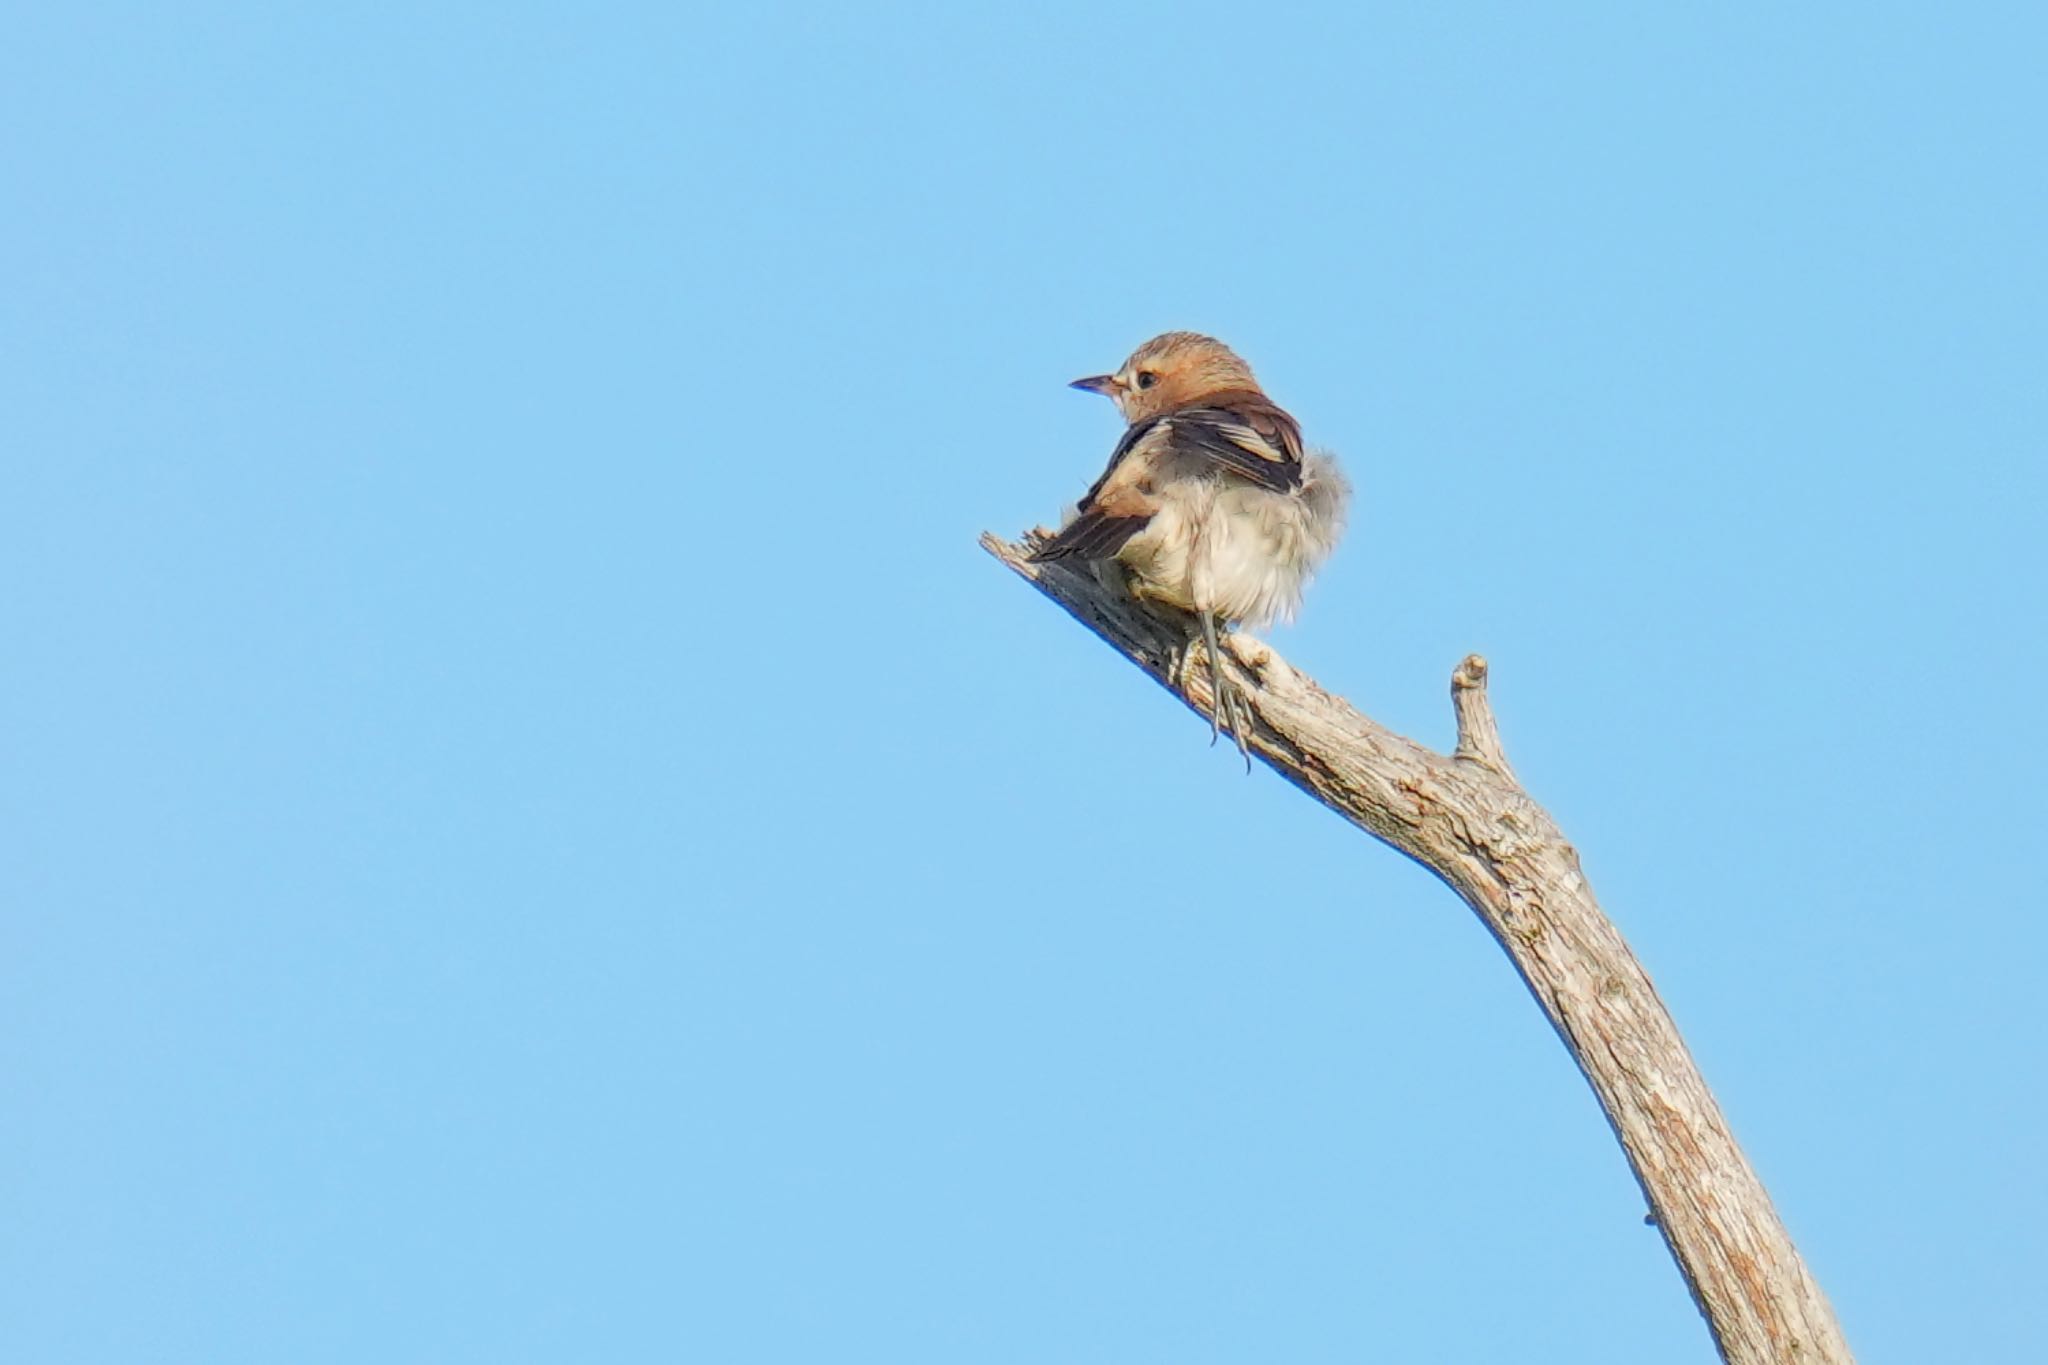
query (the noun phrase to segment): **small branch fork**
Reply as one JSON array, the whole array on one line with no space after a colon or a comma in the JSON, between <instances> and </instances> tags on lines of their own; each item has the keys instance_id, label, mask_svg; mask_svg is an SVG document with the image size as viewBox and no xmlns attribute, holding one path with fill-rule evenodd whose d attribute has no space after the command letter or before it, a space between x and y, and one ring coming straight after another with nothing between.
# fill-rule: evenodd
<instances>
[{"instance_id":1,"label":"small branch fork","mask_svg":"<svg viewBox=\"0 0 2048 1365\"><path fill-rule=\"evenodd\" d=\"M1238 690L1248 751L1333 811L1434 872L1465 900L1492 933L1594 1091L1650 1206L1650 1221L1665 1239L1725 1361L1733 1365L1852 1365L1854 1360L1828 1302L1804 1264L1645 972L1595 900L1575 852L1546 812L1527 795L1509 766L1488 696L1486 660L1469 655L1452 674L1457 744L1448 757L1387 730L1297 671L1262 641L1235 632L1224 639L1220 664ZM1173 668L1189 638L1187 621L1159 615L1083 567L1028 561L1036 535L1016 544L984 533L981 545L1207 719L1216 706L1206 670Z\"/></svg>"}]
</instances>

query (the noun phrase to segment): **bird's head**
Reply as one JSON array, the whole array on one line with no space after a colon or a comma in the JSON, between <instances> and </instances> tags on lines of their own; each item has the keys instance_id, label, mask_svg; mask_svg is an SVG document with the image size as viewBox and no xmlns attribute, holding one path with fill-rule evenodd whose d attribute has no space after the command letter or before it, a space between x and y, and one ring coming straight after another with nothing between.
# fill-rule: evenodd
<instances>
[{"instance_id":1,"label":"bird's head","mask_svg":"<svg viewBox=\"0 0 2048 1365\"><path fill-rule=\"evenodd\" d=\"M1144 343L1113 373L1076 380L1071 387L1109 396L1129 424L1202 403L1210 395L1233 391L1258 391L1257 383L1245 362L1221 342L1195 332L1167 332Z\"/></svg>"}]
</instances>

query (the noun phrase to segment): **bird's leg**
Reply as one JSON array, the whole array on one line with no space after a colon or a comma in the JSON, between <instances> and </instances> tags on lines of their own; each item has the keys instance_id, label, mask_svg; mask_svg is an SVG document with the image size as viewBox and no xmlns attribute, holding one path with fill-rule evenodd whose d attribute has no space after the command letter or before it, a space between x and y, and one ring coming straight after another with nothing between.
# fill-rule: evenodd
<instances>
[{"instance_id":1,"label":"bird's leg","mask_svg":"<svg viewBox=\"0 0 2048 1365\"><path fill-rule=\"evenodd\" d=\"M1212 689L1211 742L1213 747L1226 717L1232 735L1249 772L1252 764L1247 737L1249 709L1248 703L1234 683L1227 680L1221 668L1219 645L1212 612L1205 610L1199 612L1208 659Z\"/></svg>"},{"instance_id":2,"label":"bird's leg","mask_svg":"<svg viewBox=\"0 0 2048 1365\"><path fill-rule=\"evenodd\" d=\"M1216 744L1223 715L1228 706L1219 660L1219 647L1212 614L1206 610L1200 610L1199 615L1206 647L1212 692L1211 727L1211 745Z\"/></svg>"}]
</instances>

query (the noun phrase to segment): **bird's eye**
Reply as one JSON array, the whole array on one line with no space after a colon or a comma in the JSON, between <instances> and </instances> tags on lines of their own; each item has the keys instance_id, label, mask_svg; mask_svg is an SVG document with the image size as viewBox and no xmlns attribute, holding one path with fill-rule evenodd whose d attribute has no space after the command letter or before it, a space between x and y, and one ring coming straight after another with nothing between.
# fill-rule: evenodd
<instances>
[{"instance_id":1,"label":"bird's eye","mask_svg":"<svg viewBox=\"0 0 2048 1365\"><path fill-rule=\"evenodd\" d=\"M1137 386L1141 389L1149 389L1155 385L1159 377L1157 373L1149 370L1143 370L1138 373L1136 377Z\"/></svg>"}]
</instances>

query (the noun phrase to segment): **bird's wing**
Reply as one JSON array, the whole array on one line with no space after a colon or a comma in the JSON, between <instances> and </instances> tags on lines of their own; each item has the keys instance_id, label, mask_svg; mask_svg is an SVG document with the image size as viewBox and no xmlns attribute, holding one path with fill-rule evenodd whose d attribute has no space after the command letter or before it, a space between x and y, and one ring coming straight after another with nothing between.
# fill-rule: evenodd
<instances>
[{"instance_id":1,"label":"bird's wing","mask_svg":"<svg viewBox=\"0 0 2048 1365\"><path fill-rule=\"evenodd\" d=\"M1114 449L1105 470L1078 504L1076 515L1058 533L1028 557L1035 562L1071 557L1093 560L1113 557L1150 519L1158 504L1153 495L1154 477L1172 451L1169 418L1160 417L1130 425Z\"/></svg>"},{"instance_id":2,"label":"bird's wing","mask_svg":"<svg viewBox=\"0 0 2048 1365\"><path fill-rule=\"evenodd\" d=\"M1302 443L1295 419L1261 394L1221 395L1204 406L1179 410L1129 426L1113 452L1106 469L1079 504L1076 517L1030 557L1038 562L1074 556L1090 560L1112 557L1149 521L1158 504L1154 491L1159 478L1191 458L1278 494L1293 491L1302 483Z\"/></svg>"},{"instance_id":3,"label":"bird's wing","mask_svg":"<svg viewBox=\"0 0 2048 1365\"><path fill-rule=\"evenodd\" d=\"M1195 454L1263 489L1274 492L1291 492L1302 484L1303 449L1298 425L1288 413L1261 397L1238 402L1222 401L1173 413L1163 420L1172 424L1174 445L1182 453Z\"/></svg>"}]
</instances>

